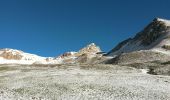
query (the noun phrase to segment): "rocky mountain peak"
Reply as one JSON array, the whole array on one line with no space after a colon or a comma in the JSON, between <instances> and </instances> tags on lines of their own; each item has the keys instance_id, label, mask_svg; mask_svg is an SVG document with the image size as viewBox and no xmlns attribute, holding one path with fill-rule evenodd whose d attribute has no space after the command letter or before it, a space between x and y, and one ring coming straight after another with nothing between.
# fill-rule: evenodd
<instances>
[{"instance_id":1,"label":"rocky mountain peak","mask_svg":"<svg viewBox=\"0 0 170 100\"><path fill-rule=\"evenodd\" d=\"M134 51L142 50L146 50L154 48L162 47L162 45L166 45L164 44L169 43L170 31L170 21L165 19L157 18L155 18L151 23L146 26L143 30L136 34L137 35L133 38L130 38L120 43L107 54L110 55L118 55L122 53L126 53Z\"/></svg>"},{"instance_id":2,"label":"rocky mountain peak","mask_svg":"<svg viewBox=\"0 0 170 100\"><path fill-rule=\"evenodd\" d=\"M80 50L79 51L78 53L83 54L88 53L92 54L90 53L95 54L97 53L102 51L101 50L100 47L95 44L96 43L92 43L88 45Z\"/></svg>"},{"instance_id":3,"label":"rocky mountain peak","mask_svg":"<svg viewBox=\"0 0 170 100\"><path fill-rule=\"evenodd\" d=\"M95 43L92 43L88 45L81 49L77 52L67 52L55 58L55 59L59 59L62 60L63 63L84 63L90 61L92 60L90 59L100 56L102 56L96 53L101 52L100 46L99 48Z\"/></svg>"},{"instance_id":4,"label":"rocky mountain peak","mask_svg":"<svg viewBox=\"0 0 170 100\"><path fill-rule=\"evenodd\" d=\"M143 30L137 34L134 38L134 40L140 40L141 42L141 44L145 45L149 45L155 41L161 36L166 35L166 34L169 30L170 29L169 24L170 26L170 21L164 19L156 18L149 24L149 25L144 28L144 30Z\"/></svg>"},{"instance_id":5,"label":"rocky mountain peak","mask_svg":"<svg viewBox=\"0 0 170 100\"><path fill-rule=\"evenodd\" d=\"M152 21L155 22L160 22L165 24L163 25L170 26L170 20L168 20L160 18L156 18Z\"/></svg>"}]
</instances>

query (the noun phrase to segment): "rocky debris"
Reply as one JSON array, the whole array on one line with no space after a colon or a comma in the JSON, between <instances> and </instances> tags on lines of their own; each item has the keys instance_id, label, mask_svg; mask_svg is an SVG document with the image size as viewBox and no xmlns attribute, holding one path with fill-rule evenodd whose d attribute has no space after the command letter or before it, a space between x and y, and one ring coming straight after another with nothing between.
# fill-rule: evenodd
<instances>
[{"instance_id":1,"label":"rocky debris","mask_svg":"<svg viewBox=\"0 0 170 100\"><path fill-rule=\"evenodd\" d=\"M86 63L88 60L90 56L87 54L83 54L79 56L78 55L77 62L80 63Z\"/></svg>"},{"instance_id":2,"label":"rocky debris","mask_svg":"<svg viewBox=\"0 0 170 100\"><path fill-rule=\"evenodd\" d=\"M0 99L3 100L61 100L75 100L75 98L79 100L169 100L170 96L170 77L160 75L158 76L143 74L140 70L130 67L126 66L110 65L96 65L98 64L91 65L85 64L87 65L81 65L78 66L70 65L42 65L22 66L18 67L18 65L14 66L8 66L4 65L4 66L10 68L0 73L1 78L0 91Z\"/></svg>"},{"instance_id":3,"label":"rocky debris","mask_svg":"<svg viewBox=\"0 0 170 100\"><path fill-rule=\"evenodd\" d=\"M79 63L90 63L93 58L97 57L97 55L93 54L95 55L85 53L77 57L76 62Z\"/></svg>"},{"instance_id":4,"label":"rocky debris","mask_svg":"<svg viewBox=\"0 0 170 100\"><path fill-rule=\"evenodd\" d=\"M144 63L154 61L158 61L156 60L163 61L168 61L170 58L170 56L162 53L149 50L142 50L140 51L136 51L129 53L124 53L120 55L115 57L115 58L112 59L107 61L106 63L109 64L124 64L139 63Z\"/></svg>"},{"instance_id":5,"label":"rocky debris","mask_svg":"<svg viewBox=\"0 0 170 100\"><path fill-rule=\"evenodd\" d=\"M162 48L169 50L170 50L170 45L163 45Z\"/></svg>"},{"instance_id":6,"label":"rocky debris","mask_svg":"<svg viewBox=\"0 0 170 100\"><path fill-rule=\"evenodd\" d=\"M81 63L88 64L107 64L105 63L112 58L105 56L104 56L101 54L94 54L96 55L88 54L84 54L80 56L76 59L76 63L80 63L83 64Z\"/></svg>"},{"instance_id":7,"label":"rocky debris","mask_svg":"<svg viewBox=\"0 0 170 100\"><path fill-rule=\"evenodd\" d=\"M40 61L36 61L31 65L37 65L42 64L44 63Z\"/></svg>"},{"instance_id":8,"label":"rocky debris","mask_svg":"<svg viewBox=\"0 0 170 100\"><path fill-rule=\"evenodd\" d=\"M169 75L170 77L170 61L164 61L159 60L155 61L149 61L144 63L142 62L139 63L138 61L138 63L124 64L124 66L127 66L143 70L147 71L147 74L158 75Z\"/></svg>"}]
</instances>

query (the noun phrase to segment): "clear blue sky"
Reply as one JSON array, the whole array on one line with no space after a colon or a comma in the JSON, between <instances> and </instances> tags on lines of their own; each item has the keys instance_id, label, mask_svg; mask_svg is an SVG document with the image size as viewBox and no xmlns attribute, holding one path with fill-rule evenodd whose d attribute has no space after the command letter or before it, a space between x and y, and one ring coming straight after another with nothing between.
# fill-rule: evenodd
<instances>
[{"instance_id":1,"label":"clear blue sky","mask_svg":"<svg viewBox=\"0 0 170 100\"><path fill-rule=\"evenodd\" d=\"M153 18L158 17L170 19L170 0L0 0L0 48L13 48L22 50L26 52L37 54L43 56L55 56L63 53L67 51L76 51L88 44L93 42L100 46L103 51L108 51L114 47L117 43L129 37L133 36L152 20Z\"/></svg>"}]
</instances>

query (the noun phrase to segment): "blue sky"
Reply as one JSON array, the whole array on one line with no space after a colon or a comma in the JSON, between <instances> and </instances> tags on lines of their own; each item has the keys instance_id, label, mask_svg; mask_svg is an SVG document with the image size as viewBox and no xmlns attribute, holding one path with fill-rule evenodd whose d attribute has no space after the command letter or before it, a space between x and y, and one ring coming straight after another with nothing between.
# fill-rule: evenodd
<instances>
[{"instance_id":1,"label":"blue sky","mask_svg":"<svg viewBox=\"0 0 170 100\"><path fill-rule=\"evenodd\" d=\"M93 42L100 46L103 51L108 51L114 47L117 43L129 37L133 36L142 29L150 22L156 17L162 17L160 18L170 19L170 0L0 0L0 48L13 48L22 50L26 52L37 54L43 56L56 56L65 52L70 51L76 51L88 44Z\"/></svg>"}]
</instances>

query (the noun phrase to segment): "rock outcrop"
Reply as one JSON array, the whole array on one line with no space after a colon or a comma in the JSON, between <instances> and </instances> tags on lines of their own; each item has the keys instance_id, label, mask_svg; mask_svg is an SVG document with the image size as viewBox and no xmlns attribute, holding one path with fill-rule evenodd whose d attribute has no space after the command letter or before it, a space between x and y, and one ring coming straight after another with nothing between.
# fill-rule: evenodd
<instances>
[{"instance_id":1,"label":"rock outcrop","mask_svg":"<svg viewBox=\"0 0 170 100\"><path fill-rule=\"evenodd\" d=\"M92 43L90 44L78 51L78 52L79 55L84 54L97 54L98 52L102 52L101 51L100 47L96 46L96 44L94 43Z\"/></svg>"},{"instance_id":2,"label":"rock outcrop","mask_svg":"<svg viewBox=\"0 0 170 100\"><path fill-rule=\"evenodd\" d=\"M101 52L100 46L99 48L96 44L92 43L88 45L81 49L77 52L67 52L55 58L57 59L61 58L63 63L85 63L90 62L91 59L97 57L101 55L102 54L97 54L100 52Z\"/></svg>"}]
</instances>

